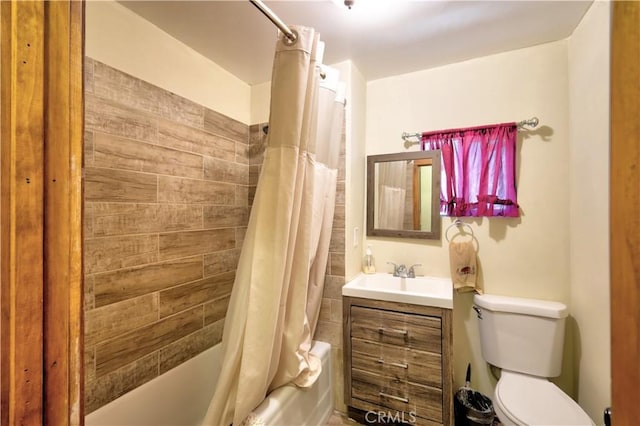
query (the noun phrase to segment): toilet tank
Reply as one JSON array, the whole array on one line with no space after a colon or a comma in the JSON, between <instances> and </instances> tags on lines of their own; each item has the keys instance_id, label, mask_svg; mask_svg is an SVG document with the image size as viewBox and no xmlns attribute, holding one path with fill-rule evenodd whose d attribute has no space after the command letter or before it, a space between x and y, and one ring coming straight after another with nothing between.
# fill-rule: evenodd
<instances>
[{"instance_id":1,"label":"toilet tank","mask_svg":"<svg viewBox=\"0 0 640 426\"><path fill-rule=\"evenodd\" d=\"M568 309L564 304L557 302L492 295L474 295L475 309L478 315L482 353L485 361L500 368L541 377L557 377L561 372L565 325Z\"/></svg>"}]
</instances>

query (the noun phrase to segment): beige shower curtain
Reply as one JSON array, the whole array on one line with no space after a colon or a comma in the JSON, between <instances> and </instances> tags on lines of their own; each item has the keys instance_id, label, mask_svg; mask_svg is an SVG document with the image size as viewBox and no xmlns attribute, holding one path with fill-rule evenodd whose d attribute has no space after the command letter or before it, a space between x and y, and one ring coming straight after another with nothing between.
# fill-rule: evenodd
<instances>
[{"instance_id":1,"label":"beige shower curtain","mask_svg":"<svg viewBox=\"0 0 640 426\"><path fill-rule=\"evenodd\" d=\"M395 161L391 162L382 162L377 165L378 169L378 192L379 196L376 227L384 229L404 229L405 211L405 203L407 188L407 164L403 161Z\"/></svg>"},{"instance_id":2,"label":"beige shower curtain","mask_svg":"<svg viewBox=\"0 0 640 426\"><path fill-rule=\"evenodd\" d=\"M243 246L226 320L222 345L224 356L216 391L204 421L205 425L239 425L272 389L291 383L303 387L312 385L321 370L320 362L308 352L319 314L334 209L340 136L342 131L343 103L336 100L337 72L328 68L324 83L319 83L321 43L318 36L312 28L294 27L299 37L293 44L280 34L273 67L269 132L264 161Z\"/></svg>"}]
</instances>

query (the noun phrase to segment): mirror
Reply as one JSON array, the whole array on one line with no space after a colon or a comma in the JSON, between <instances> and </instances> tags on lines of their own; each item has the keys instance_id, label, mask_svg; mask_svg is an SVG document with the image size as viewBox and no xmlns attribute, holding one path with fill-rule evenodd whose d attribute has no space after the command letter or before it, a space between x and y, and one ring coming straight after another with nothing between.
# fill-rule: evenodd
<instances>
[{"instance_id":1,"label":"mirror","mask_svg":"<svg viewBox=\"0 0 640 426\"><path fill-rule=\"evenodd\" d=\"M441 154L439 150L412 152L367 156L367 236L403 237L429 239L440 239L440 186Z\"/></svg>"}]
</instances>

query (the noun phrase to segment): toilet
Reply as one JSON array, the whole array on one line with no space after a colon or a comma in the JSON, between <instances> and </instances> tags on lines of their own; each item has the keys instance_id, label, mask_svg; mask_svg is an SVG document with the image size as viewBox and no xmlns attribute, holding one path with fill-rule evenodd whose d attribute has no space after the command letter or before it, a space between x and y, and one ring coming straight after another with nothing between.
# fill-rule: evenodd
<instances>
[{"instance_id":1,"label":"toilet","mask_svg":"<svg viewBox=\"0 0 640 426\"><path fill-rule=\"evenodd\" d=\"M538 425L553 426L558 425L585 426L594 424L580 406L547 378L560 375L562 364L562 357L565 325L568 309L564 304L557 302L492 295L474 295L474 309L478 315L482 355L487 362L501 369L501 375L494 392L493 403L497 415L503 425Z\"/></svg>"}]
</instances>

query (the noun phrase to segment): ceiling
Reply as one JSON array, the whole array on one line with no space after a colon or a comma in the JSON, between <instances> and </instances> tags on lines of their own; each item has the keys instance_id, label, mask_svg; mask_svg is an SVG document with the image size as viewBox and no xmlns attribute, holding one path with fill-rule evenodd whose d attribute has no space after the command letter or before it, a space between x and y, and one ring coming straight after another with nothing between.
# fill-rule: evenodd
<instances>
[{"instance_id":1,"label":"ceiling","mask_svg":"<svg viewBox=\"0 0 640 426\"><path fill-rule=\"evenodd\" d=\"M372 80L563 39L571 35L592 1L449 1L355 0L355 5L349 10L329 0L299 0L295 1L264 1L287 25L301 25L314 27L326 43L324 63L333 64L350 58L367 80ZM276 37L276 27L256 8L247 0L217 1L120 1L123 5L224 68L250 85L270 81Z\"/></svg>"}]
</instances>

